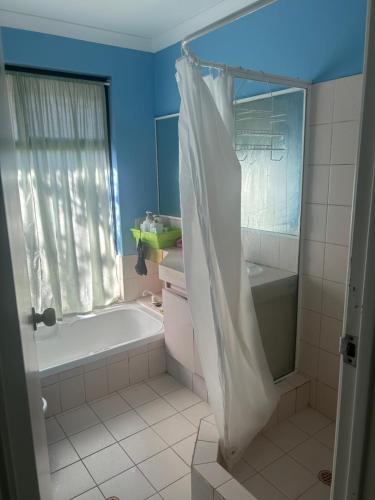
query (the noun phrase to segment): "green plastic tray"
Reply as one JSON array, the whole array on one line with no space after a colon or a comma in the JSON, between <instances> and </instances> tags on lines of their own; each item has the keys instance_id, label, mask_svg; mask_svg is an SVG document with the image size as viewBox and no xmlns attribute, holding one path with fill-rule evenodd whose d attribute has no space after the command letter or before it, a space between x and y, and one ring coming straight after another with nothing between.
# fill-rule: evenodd
<instances>
[{"instance_id":1,"label":"green plastic tray","mask_svg":"<svg viewBox=\"0 0 375 500\"><path fill-rule=\"evenodd\" d=\"M142 232L142 236L140 229L132 228L130 230L134 238L138 242L141 234L142 241L150 247L156 249L162 249L175 246L176 242L181 236L181 229L177 228L174 228L162 233Z\"/></svg>"}]
</instances>

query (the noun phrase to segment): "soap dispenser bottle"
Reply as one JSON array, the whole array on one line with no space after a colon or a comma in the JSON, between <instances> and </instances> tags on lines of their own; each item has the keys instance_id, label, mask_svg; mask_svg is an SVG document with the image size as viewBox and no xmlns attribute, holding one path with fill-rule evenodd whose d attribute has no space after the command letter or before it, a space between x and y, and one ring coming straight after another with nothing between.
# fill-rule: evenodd
<instances>
[{"instance_id":1,"label":"soap dispenser bottle","mask_svg":"<svg viewBox=\"0 0 375 500\"><path fill-rule=\"evenodd\" d=\"M146 217L145 221L141 224L141 231L144 232L149 232L151 228L151 224L153 223L154 219L151 211L146 211Z\"/></svg>"}]
</instances>

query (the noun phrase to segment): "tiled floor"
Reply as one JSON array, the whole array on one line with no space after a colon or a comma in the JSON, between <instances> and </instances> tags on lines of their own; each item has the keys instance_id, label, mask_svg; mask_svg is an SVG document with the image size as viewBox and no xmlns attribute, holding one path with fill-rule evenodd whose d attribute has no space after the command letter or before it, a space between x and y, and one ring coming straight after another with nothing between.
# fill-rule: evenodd
<instances>
[{"instance_id":1,"label":"tiled floor","mask_svg":"<svg viewBox=\"0 0 375 500\"><path fill-rule=\"evenodd\" d=\"M237 465L232 474L259 500L329 500L330 488L319 482L317 478L318 472L323 469L332 470L332 462L335 426L333 422L311 408L306 408L288 419L274 426L264 430L262 434L257 436L248 449L241 463Z\"/></svg>"},{"instance_id":2,"label":"tiled floor","mask_svg":"<svg viewBox=\"0 0 375 500\"><path fill-rule=\"evenodd\" d=\"M198 426L201 418L211 414L207 404L167 374L120 391L98 400L47 419L47 430L54 496L54 500L101 500L113 495L123 500L190 500L190 465Z\"/></svg>"},{"instance_id":3,"label":"tiled floor","mask_svg":"<svg viewBox=\"0 0 375 500\"><path fill-rule=\"evenodd\" d=\"M54 496L54 500L102 500L110 496L118 496L120 500L191 500L190 479L190 466L198 426L201 418L209 416L210 410L207 404L168 375L158 377L48 419L47 429ZM320 469L331 469L334 425L330 420L311 409L306 409L287 420L266 430L254 440L244 457L232 473L258 500L328 500L330 489L317 481L317 474Z\"/></svg>"}]
</instances>

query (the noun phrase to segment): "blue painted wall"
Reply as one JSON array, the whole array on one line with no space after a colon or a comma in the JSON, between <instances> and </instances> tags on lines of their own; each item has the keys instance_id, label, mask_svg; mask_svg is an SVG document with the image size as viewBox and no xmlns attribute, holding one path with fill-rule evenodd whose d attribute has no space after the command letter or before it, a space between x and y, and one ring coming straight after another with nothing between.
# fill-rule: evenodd
<instances>
[{"instance_id":1,"label":"blue painted wall","mask_svg":"<svg viewBox=\"0 0 375 500\"><path fill-rule=\"evenodd\" d=\"M280 0L269 6L205 36L191 44L192 49L201 57L236 66L242 66L267 72L296 77L317 82L330 80L362 72L365 34L366 0ZM179 97L175 77L175 60L181 55L180 44L176 44L156 54L155 69L155 114L159 116L177 112L179 108Z\"/></svg>"},{"instance_id":2,"label":"blue painted wall","mask_svg":"<svg viewBox=\"0 0 375 500\"><path fill-rule=\"evenodd\" d=\"M110 106L113 162L118 178L118 204L121 226L118 230L118 245L120 253L134 254L135 246L128 229L134 224L134 219L142 215L146 209L155 211L157 207L154 131L154 54L126 49L22 30L2 28L4 54L6 63L38 68L109 77L111 81L110 94Z\"/></svg>"}]
</instances>

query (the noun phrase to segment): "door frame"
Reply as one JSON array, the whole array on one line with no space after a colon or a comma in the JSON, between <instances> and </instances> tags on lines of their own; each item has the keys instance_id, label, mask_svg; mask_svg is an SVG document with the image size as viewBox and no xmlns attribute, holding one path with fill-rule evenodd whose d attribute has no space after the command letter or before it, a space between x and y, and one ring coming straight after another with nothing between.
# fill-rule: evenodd
<instances>
[{"instance_id":1,"label":"door frame","mask_svg":"<svg viewBox=\"0 0 375 500\"><path fill-rule=\"evenodd\" d=\"M368 0L368 7L363 90L357 177L356 180L350 252L349 275L345 312L343 335L347 334L358 337L357 358L357 367L352 366L341 361L338 410L334 464L334 481L331 496L332 500L349 500L362 499L362 472L365 465L364 457L368 435L368 424L372 408L373 363L375 332L375 151L375 98L373 90L375 86L375 0Z\"/></svg>"},{"instance_id":2,"label":"door frame","mask_svg":"<svg viewBox=\"0 0 375 500\"><path fill-rule=\"evenodd\" d=\"M0 498L16 500L51 500L50 480L45 423L42 410L41 389L38 367L36 349L31 321L31 303L20 207L18 194L16 158L11 126L9 106L7 95L0 29L0 223L0 267L1 271L0 288L0 314L1 322L0 345L0 461L2 468L0 475Z\"/></svg>"}]
</instances>

